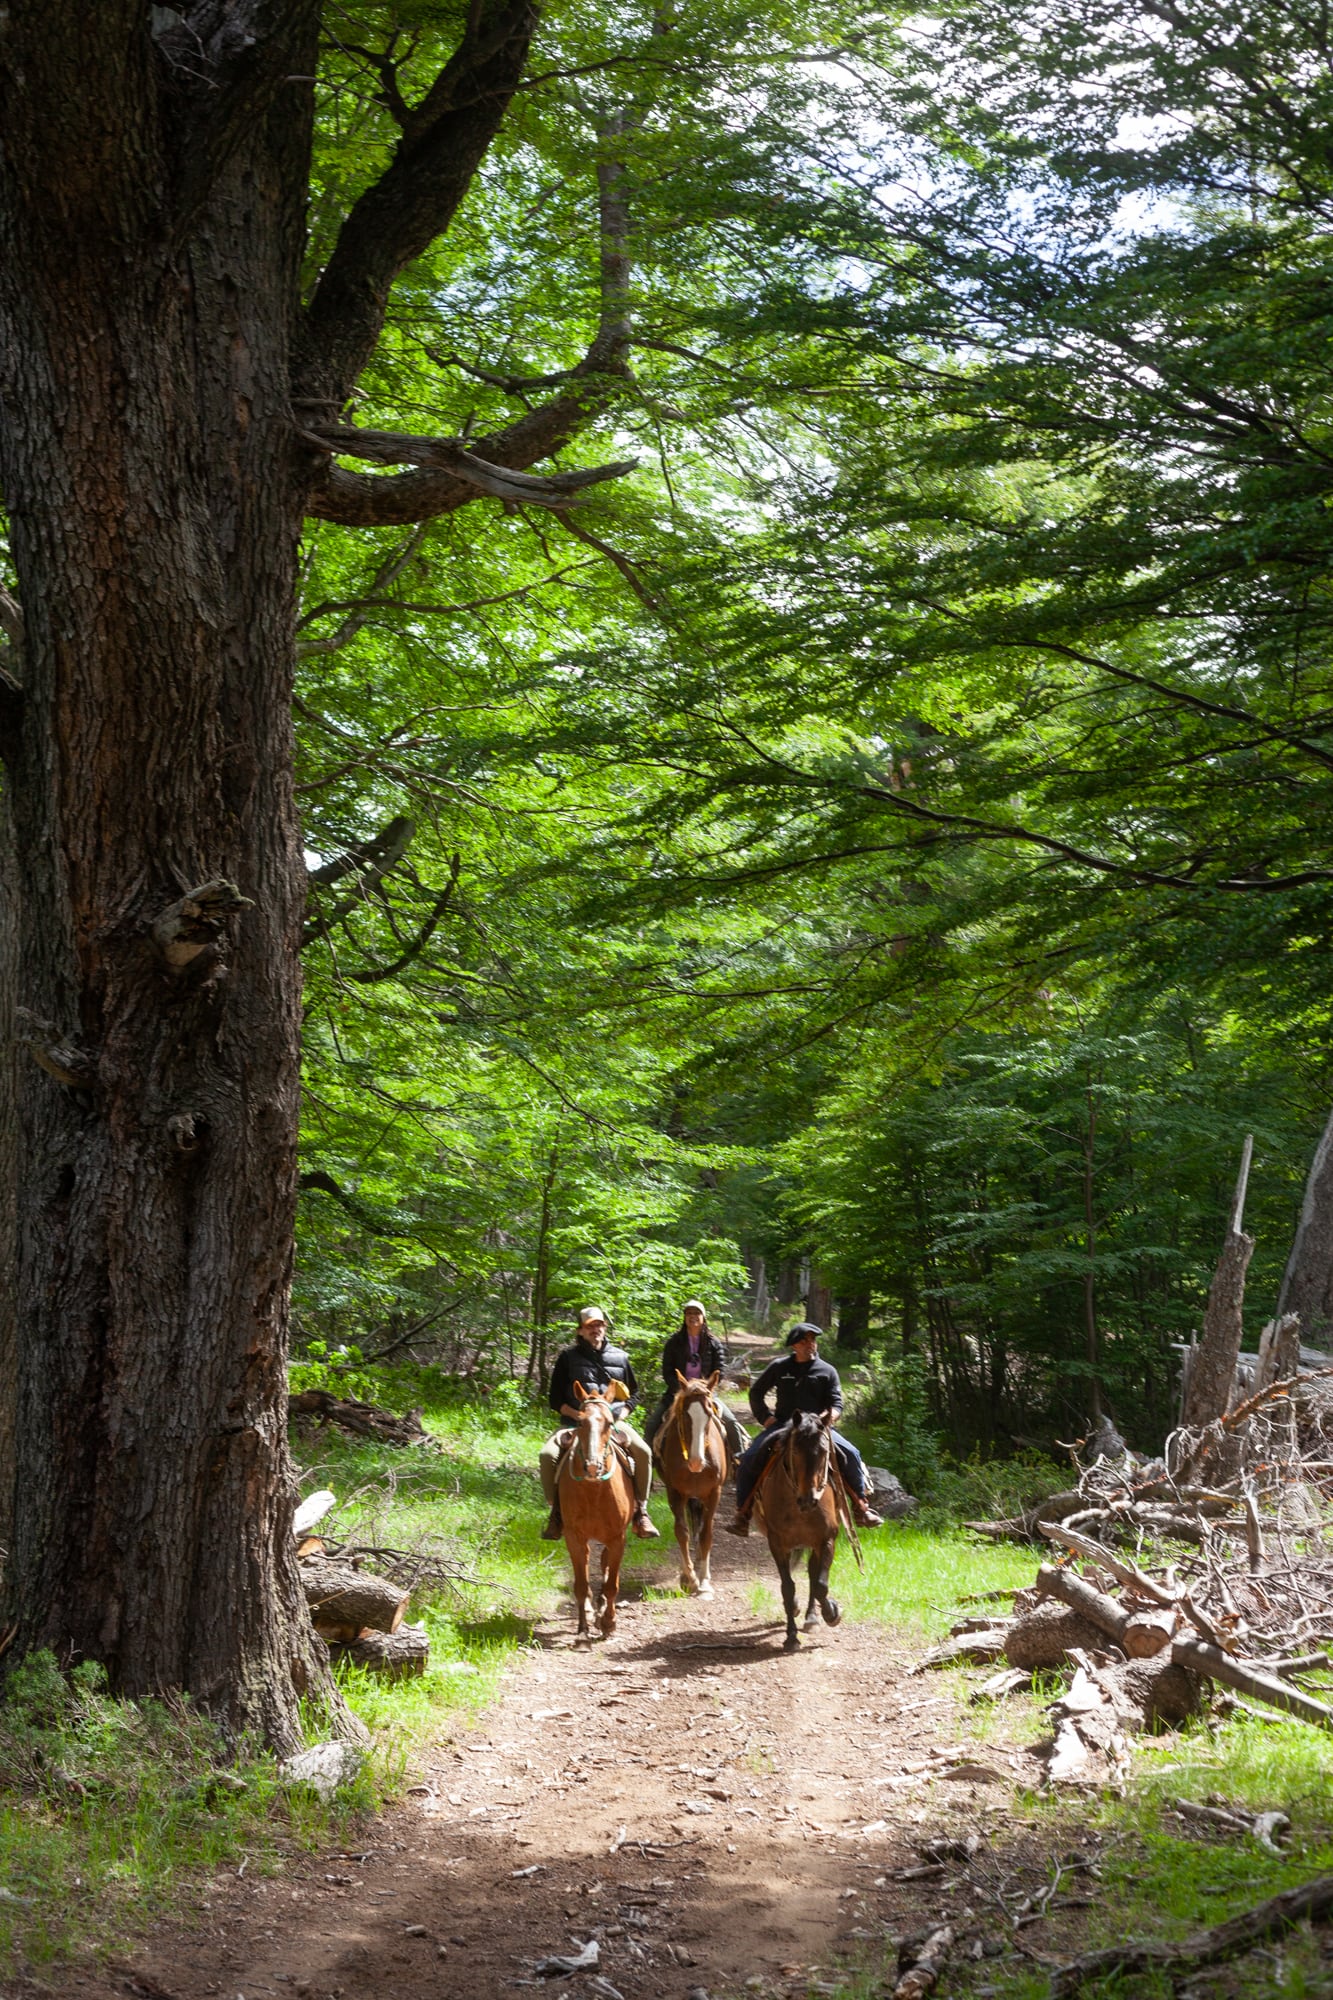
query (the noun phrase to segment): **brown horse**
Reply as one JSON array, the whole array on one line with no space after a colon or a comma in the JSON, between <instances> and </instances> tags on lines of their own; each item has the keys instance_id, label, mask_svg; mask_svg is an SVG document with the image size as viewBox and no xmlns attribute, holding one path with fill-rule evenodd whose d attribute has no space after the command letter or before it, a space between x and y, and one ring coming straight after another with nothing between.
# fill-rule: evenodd
<instances>
[{"instance_id":1,"label":"brown horse","mask_svg":"<svg viewBox=\"0 0 1333 2000\"><path fill-rule=\"evenodd\" d=\"M712 1397L720 1376L716 1371L707 1379L688 1380L677 1371L679 1390L655 1437L654 1453L672 1509L676 1537L681 1554L680 1586L686 1591L708 1599L713 1596L710 1567L715 1518L727 1472L726 1440Z\"/></svg>"},{"instance_id":2,"label":"brown horse","mask_svg":"<svg viewBox=\"0 0 1333 2000\"><path fill-rule=\"evenodd\" d=\"M762 1477L756 1503L779 1574L787 1628L784 1650L791 1651L800 1647L796 1619L797 1588L791 1572L791 1558L800 1548L808 1548L809 1597L804 1622L807 1631L815 1624L816 1608L826 1624L836 1626L841 1620L841 1610L829 1593L828 1584L839 1527L836 1471L832 1461L832 1411L819 1416L803 1411L791 1420L788 1433Z\"/></svg>"},{"instance_id":3,"label":"brown horse","mask_svg":"<svg viewBox=\"0 0 1333 2000\"><path fill-rule=\"evenodd\" d=\"M616 1602L627 1533L637 1505L630 1469L610 1436L616 1419L609 1392L590 1392L577 1381L573 1390L581 1405L573 1442L558 1467L556 1489L565 1541L572 1562L578 1619L576 1644L591 1644L589 1625L589 1548L600 1543L603 1553L599 1628L603 1637L610 1637L616 1626ZM619 1383L611 1383L608 1390L619 1390Z\"/></svg>"}]
</instances>

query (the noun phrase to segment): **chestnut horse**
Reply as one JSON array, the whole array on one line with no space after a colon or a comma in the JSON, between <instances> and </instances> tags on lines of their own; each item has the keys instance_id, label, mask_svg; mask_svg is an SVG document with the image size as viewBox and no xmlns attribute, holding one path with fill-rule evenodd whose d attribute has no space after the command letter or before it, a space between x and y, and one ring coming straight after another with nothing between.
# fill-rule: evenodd
<instances>
[{"instance_id":1,"label":"chestnut horse","mask_svg":"<svg viewBox=\"0 0 1333 2000\"><path fill-rule=\"evenodd\" d=\"M655 1437L654 1453L672 1509L676 1537L681 1554L680 1586L686 1591L708 1599L713 1596L710 1567L715 1518L727 1472L726 1440L712 1397L720 1376L716 1371L707 1379L688 1380L677 1370L679 1390Z\"/></svg>"},{"instance_id":2,"label":"chestnut horse","mask_svg":"<svg viewBox=\"0 0 1333 2000\"><path fill-rule=\"evenodd\" d=\"M614 1633L620 1569L628 1531L637 1503L630 1470L610 1435L616 1420L610 1393L621 1389L619 1383L610 1383L608 1391L590 1392L576 1381L573 1392L581 1405L573 1442L558 1466L556 1488L565 1541L572 1562L578 1619L576 1644L589 1645L589 1548L600 1543L603 1553L599 1629L604 1638Z\"/></svg>"},{"instance_id":3,"label":"chestnut horse","mask_svg":"<svg viewBox=\"0 0 1333 2000\"><path fill-rule=\"evenodd\" d=\"M791 1420L787 1436L765 1470L755 1502L767 1536L769 1548L779 1572L787 1629L783 1650L792 1651L800 1647L796 1619L797 1588L791 1572L791 1558L800 1548L808 1548L809 1599L803 1624L807 1631L815 1624L816 1608L826 1624L836 1626L841 1620L841 1610L827 1589L839 1527L839 1509L830 1433L835 1413L826 1411L821 1417L804 1411Z\"/></svg>"}]
</instances>

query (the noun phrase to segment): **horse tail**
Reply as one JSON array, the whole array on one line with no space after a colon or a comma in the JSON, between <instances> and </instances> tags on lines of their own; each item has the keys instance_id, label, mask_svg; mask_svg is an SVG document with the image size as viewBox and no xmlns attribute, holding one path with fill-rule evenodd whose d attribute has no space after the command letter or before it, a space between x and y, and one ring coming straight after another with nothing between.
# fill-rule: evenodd
<instances>
[{"instance_id":1,"label":"horse tail","mask_svg":"<svg viewBox=\"0 0 1333 2000\"><path fill-rule=\"evenodd\" d=\"M704 1520L704 1512L702 1503L697 1497L690 1497L687 1502L688 1513L691 1529L696 1536L702 1531Z\"/></svg>"}]
</instances>

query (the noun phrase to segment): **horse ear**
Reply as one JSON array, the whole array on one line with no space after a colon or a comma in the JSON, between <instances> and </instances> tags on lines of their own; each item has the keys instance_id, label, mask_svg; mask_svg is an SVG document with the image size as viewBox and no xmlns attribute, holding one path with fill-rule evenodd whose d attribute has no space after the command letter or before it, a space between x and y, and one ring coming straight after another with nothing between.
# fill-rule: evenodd
<instances>
[{"instance_id":1,"label":"horse ear","mask_svg":"<svg viewBox=\"0 0 1333 2000\"><path fill-rule=\"evenodd\" d=\"M589 1400L589 1394L582 1382L576 1381L573 1385L575 1397L580 1402Z\"/></svg>"},{"instance_id":2,"label":"horse ear","mask_svg":"<svg viewBox=\"0 0 1333 2000\"><path fill-rule=\"evenodd\" d=\"M708 1378L707 1385L710 1392L715 1389L721 1378L721 1371L715 1369Z\"/></svg>"},{"instance_id":3,"label":"horse ear","mask_svg":"<svg viewBox=\"0 0 1333 2000\"><path fill-rule=\"evenodd\" d=\"M831 1409L823 1413L820 1420L823 1427L827 1429L832 1429L837 1414Z\"/></svg>"},{"instance_id":4,"label":"horse ear","mask_svg":"<svg viewBox=\"0 0 1333 2000\"><path fill-rule=\"evenodd\" d=\"M679 1369L675 1370L676 1378L682 1389L687 1388L687 1379Z\"/></svg>"}]
</instances>

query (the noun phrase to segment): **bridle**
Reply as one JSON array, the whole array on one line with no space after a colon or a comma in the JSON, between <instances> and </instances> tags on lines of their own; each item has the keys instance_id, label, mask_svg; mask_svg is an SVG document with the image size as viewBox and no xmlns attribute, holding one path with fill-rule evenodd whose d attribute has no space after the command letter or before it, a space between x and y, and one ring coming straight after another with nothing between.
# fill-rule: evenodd
<instances>
[{"instance_id":1,"label":"bridle","mask_svg":"<svg viewBox=\"0 0 1333 2000\"><path fill-rule=\"evenodd\" d=\"M801 1495L792 1472L791 1458L793 1446L798 1434L795 1428L791 1429L780 1456L784 1475L799 1505L808 1507L819 1506L829 1485L832 1463L832 1445L830 1431L824 1426L821 1430L822 1450L822 1468L808 1498Z\"/></svg>"},{"instance_id":2,"label":"bridle","mask_svg":"<svg viewBox=\"0 0 1333 2000\"><path fill-rule=\"evenodd\" d=\"M612 1406L604 1396L596 1396L587 1398L576 1427L576 1438L569 1454L568 1477L576 1483L600 1483L609 1480L615 1471L617 1463L612 1434L616 1420ZM599 1404L606 1410L609 1419L604 1436L602 1450L595 1460L589 1460L583 1434L583 1417L590 1414L593 1404Z\"/></svg>"},{"instance_id":3,"label":"bridle","mask_svg":"<svg viewBox=\"0 0 1333 2000\"><path fill-rule=\"evenodd\" d=\"M675 1424L679 1440L682 1459L688 1462L689 1450L686 1416L692 1404L702 1403L706 1411L708 1422L705 1426L705 1457L708 1424L715 1425L723 1440L723 1454L725 1463L725 1435L722 1431L721 1419L712 1391L708 1390L702 1395L691 1395L687 1389L681 1389L677 1393L669 1421Z\"/></svg>"}]
</instances>

